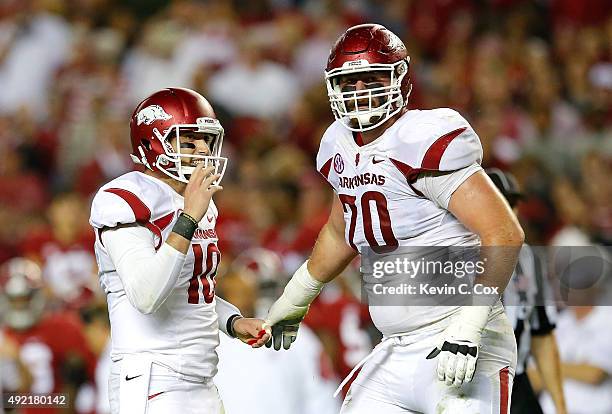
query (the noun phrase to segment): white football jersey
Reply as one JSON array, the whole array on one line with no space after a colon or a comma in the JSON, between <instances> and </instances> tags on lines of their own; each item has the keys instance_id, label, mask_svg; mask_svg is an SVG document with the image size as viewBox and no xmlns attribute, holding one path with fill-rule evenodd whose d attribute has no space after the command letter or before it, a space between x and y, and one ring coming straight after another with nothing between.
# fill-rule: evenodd
<instances>
[{"instance_id":1,"label":"white football jersey","mask_svg":"<svg viewBox=\"0 0 612 414\"><path fill-rule=\"evenodd\" d=\"M338 121L334 122L323 135L317 157L317 169L332 186L344 207L345 237L348 244L358 251L370 247L374 250L380 246L475 246L479 244L478 236L466 228L447 210L423 195L415 185L420 174L428 172L450 172L479 165L482 159L482 149L479 138L467 121L456 111L446 108L430 110L410 110L404 114L378 138L363 146L360 134L349 131ZM458 307L434 306L371 306L370 311L374 324L385 335L414 331L422 327L432 327L432 321L441 321L456 311Z\"/></svg>"},{"instance_id":2,"label":"white football jersey","mask_svg":"<svg viewBox=\"0 0 612 414\"><path fill-rule=\"evenodd\" d=\"M187 377L199 379L212 376L216 373L218 360L216 351L219 341L218 317L215 310L214 279L220 259L215 228L218 212L212 200L193 237L183 268L176 285L166 300L156 312L147 315L139 312L128 300L121 280L109 255L100 239L102 228L134 223L147 227L155 235L156 249L167 239L184 205L184 198L162 181L139 172L129 172L104 185L94 197L91 212L90 223L96 231L95 253L99 269L100 283L107 297L111 327L112 344L111 357L113 361L121 360L123 354L150 353L154 360Z\"/></svg>"}]
</instances>

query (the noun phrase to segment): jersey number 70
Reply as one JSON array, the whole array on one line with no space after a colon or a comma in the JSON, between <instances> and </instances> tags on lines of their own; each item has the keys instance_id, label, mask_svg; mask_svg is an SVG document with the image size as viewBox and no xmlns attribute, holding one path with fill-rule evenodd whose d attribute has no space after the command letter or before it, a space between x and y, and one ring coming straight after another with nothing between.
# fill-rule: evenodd
<instances>
[{"instance_id":1,"label":"jersey number 70","mask_svg":"<svg viewBox=\"0 0 612 414\"><path fill-rule=\"evenodd\" d=\"M387 200L382 193L375 191L367 191L361 196L360 203L362 217L362 226L366 240L374 252L379 253L391 251L395 250L399 244L393 232L390 216L387 206ZM354 239L357 219L357 197L345 194L338 194L339 199L343 205L344 212L350 212L350 219L348 235L348 241L351 247L358 250L354 243ZM371 207L370 202L374 202L377 212L380 230L386 245L380 246L375 237L373 228Z\"/></svg>"}]
</instances>

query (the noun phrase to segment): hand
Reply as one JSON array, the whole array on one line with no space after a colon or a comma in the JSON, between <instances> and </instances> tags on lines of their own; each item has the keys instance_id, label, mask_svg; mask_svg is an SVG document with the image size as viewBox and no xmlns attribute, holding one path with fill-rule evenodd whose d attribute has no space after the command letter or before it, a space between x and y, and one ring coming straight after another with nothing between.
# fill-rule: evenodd
<instances>
[{"instance_id":1,"label":"hand","mask_svg":"<svg viewBox=\"0 0 612 414\"><path fill-rule=\"evenodd\" d=\"M199 222L202 218L208 209L209 204L212 197L217 191L222 190L222 186L213 185L213 182L219 178L220 174L213 174L214 166L209 166L204 169L204 163L199 163L194 170L185 189L184 196L184 212Z\"/></svg>"},{"instance_id":2,"label":"hand","mask_svg":"<svg viewBox=\"0 0 612 414\"><path fill-rule=\"evenodd\" d=\"M296 340L299 324L307 313L311 302L315 299L323 287L324 283L314 278L309 272L307 267L308 261L306 261L294 274L285 287L283 293L274 303L271 307L266 318L266 331L273 336L275 350L280 350L281 344L285 350L289 349L292 343ZM269 348L273 341L266 344Z\"/></svg>"},{"instance_id":3,"label":"hand","mask_svg":"<svg viewBox=\"0 0 612 414\"><path fill-rule=\"evenodd\" d=\"M452 385L459 386L472 380L475 371L479 347L478 342L456 339L446 335L439 346L432 350L426 359L432 359L439 355L437 367L437 374L438 380L446 383L446 385Z\"/></svg>"},{"instance_id":4,"label":"hand","mask_svg":"<svg viewBox=\"0 0 612 414\"><path fill-rule=\"evenodd\" d=\"M472 380L475 372L482 332L488 318L490 307L482 306L465 306L454 316L450 324L441 336L438 346L430 352L426 359L438 357L437 372L438 380L442 381L449 385L459 386Z\"/></svg>"},{"instance_id":5,"label":"hand","mask_svg":"<svg viewBox=\"0 0 612 414\"><path fill-rule=\"evenodd\" d=\"M271 338L266 343L266 347L270 348L274 343L274 349L278 351L281 349L281 345L286 350L288 350L293 342L297 339L297 334L299 327L299 325L302 319L295 319L291 320L284 320L277 323L270 328L269 327Z\"/></svg>"},{"instance_id":6,"label":"hand","mask_svg":"<svg viewBox=\"0 0 612 414\"><path fill-rule=\"evenodd\" d=\"M264 345L270 338L270 334L266 332L264 325L264 321L260 319L250 318L238 318L233 323L233 330L236 337L253 348L258 348Z\"/></svg>"},{"instance_id":7,"label":"hand","mask_svg":"<svg viewBox=\"0 0 612 414\"><path fill-rule=\"evenodd\" d=\"M291 305L282 295L272 306L266 319L266 329L272 338L265 344L269 348L274 342L274 349L278 351L282 346L285 350L289 349L292 343L296 340L299 324L307 313L309 306L297 306Z\"/></svg>"}]
</instances>

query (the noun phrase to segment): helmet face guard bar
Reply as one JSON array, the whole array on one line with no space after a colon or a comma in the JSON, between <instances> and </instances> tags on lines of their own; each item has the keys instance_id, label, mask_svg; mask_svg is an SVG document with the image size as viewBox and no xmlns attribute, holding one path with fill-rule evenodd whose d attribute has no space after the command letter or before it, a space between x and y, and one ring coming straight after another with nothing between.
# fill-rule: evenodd
<instances>
[{"instance_id":1,"label":"helmet face guard bar","mask_svg":"<svg viewBox=\"0 0 612 414\"><path fill-rule=\"evenodd\" d=\"M227 157L220 157L182 154L178 153L176 156L170 155L160 155L157 168L165 174L183 183L188 183L189 179L196 167L190 166L184 166L181 159L189 158L203 161L204 167L213 166L214 170L212 174L220 174L219 178L213 181L213 185L219 185L225 172L227 164ZM174 167L165 168L162 164L174 164Z\"/></svg>"},{"instance_id":2,"label":"helmet face guard bar","mask_svg":"<svg viewBox=\"0 0 612 414\"><path fill-rule=\"evenodd\" d=\"M195 168L193 165L182 165L185 164L191 164L192 160L202 160L204 164L204 168L213 165L214 169L213 174L220 174L219 178L212 183L219 186L225 172L227 164L227 158L220 156L223 141L224 131L218 120L213 118L204 117L197 119L197 124L180 124L174 125L166 131L163 136L157 129L152 130L156 138L160 141L164 149L164 154L160 154L157 158L154 166L160 171L172 178L184 183L187 183ZM210 155L183 154L181 151L181 132L185 131L194 132L200 134L209 134L212 138L206 142L210 149ZM176 139L176 152L173 148L169 140L173 132ZM184 161L189 158L189 162Z\"/></svg>"},{"instance_id":3,"label":"helmet face guard bar","mask_svg":"<svg viewBox=\"0 0 612 414\"><path fill-rule=\"evenodd\" d=\"M406 105L410 90L405 98L401 90L402 81L408 72L408 57L392 64L370 64L365 61L354 61L348 62L341 68L334 69L325 73L326 83L331 107L335 118L341 121L344 126L352 131L368 131L381 125L398 112ZM375 71L388 72L390 79L389 86L376 87L362 90L342 91L338 82L339 76L358 73L366 73ZM358 104L367 101L367 108L360 109ZM379 103L375 107L374 103Z\"/></svg>"}]
</instances>

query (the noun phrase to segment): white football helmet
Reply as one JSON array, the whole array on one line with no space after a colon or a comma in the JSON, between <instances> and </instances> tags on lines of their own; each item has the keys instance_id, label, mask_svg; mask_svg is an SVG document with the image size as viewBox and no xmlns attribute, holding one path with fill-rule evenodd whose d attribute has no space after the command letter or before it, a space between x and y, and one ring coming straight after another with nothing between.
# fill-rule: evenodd
<instances>
[{"instance_id":1,"label":"white football helmet","mask_svg":"<svg viewBox=\"0 0 612 414\"><path fill-rule=\"evenodd\" d=\"M0 270L0 317L7 326L17 330L24 330L29 328L36 324L42 315L46 302L45 296L43 290L42 272L40 267L34 262L28 259L22 258L14 258L4 264Z\"/></svg>"}]
</instances>

